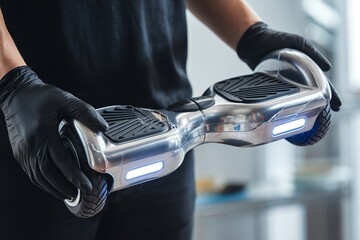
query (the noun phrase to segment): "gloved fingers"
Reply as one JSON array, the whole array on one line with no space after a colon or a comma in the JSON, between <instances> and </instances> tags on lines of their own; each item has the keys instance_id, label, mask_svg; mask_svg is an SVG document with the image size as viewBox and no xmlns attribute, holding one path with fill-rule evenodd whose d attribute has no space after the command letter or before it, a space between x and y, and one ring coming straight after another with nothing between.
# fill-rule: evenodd
<instances>
[{"instance_id":1,"label":"gloved fingers","mask_svg":"<svg viewBox=\"0 0 360 240\"><path fill-rule=\"evenodd\" d=\"M71 99L71 100L64 108L65 114L64 118L76 119L84 124L92 130L95 131L99 131L103 132L109 129L108 123L104 120L104 119L95 109L95 108L88 104L74 97L76 99Z\"/></svg>"},{"instance_id":2,"label":"gloved fingers","mask_svg":"<svg viewBox=\"0 0 360 240\"><path fill-rule=\"evenodd\" d=\"M331 69L331 64L320 51L315 48L314 45L304 38L300 36L294 35L295 38L298 38L299 41L294 41L290 40L289 42L294 43L296 44L292 47L304 53L314 60L314 61L323 71L327 71ZM328 81L331 89L332 95L332 97L330 101L330 106L333 111L339 111L342 104L341 98L331 82L332 81Z\"/></svg>"},{"instance_id":3,"label":"gloved fingers","mask_svg":"<svg viewBox=\"0 0 360 240\"><path fill-rule=\"evenodd\" d=\"M56 131L51 132L51 138L48 149L51 158L58 169L59 169L69 182L70 182L77 188L85 192L91 192L92 188L92 184L88 178L80 169L79 163L75 157L71 152L68 146L63 143L60 137Z\"/></svg>"},{"instance_id":4,"label":"gloved fingers","mask_svg":"<svg viewBox=\"0 0 360 240\"><path fill-rule=\"evenodd\" d=\"M32 173L31 172L32 176L30 178L32 182L43 190L50 193L51 194L57 198L63 200L67 198L67 196L63 193L59 191L55 188L53 186L42 174L40 168L38 164L35 165L37 166L33 166Z\"/></svg>"},{"instance_id":5,"label":"gloved fingers","mask_svg":"<svg viewBox=\"0 0 360 240\"><path fill-rule=\"evenodd\" d=\"M292 47L304 53L310 57L324 72L329 71L331 68L331 64L326 58L318 49L314 47L314 45L304 38L300 36L298 36L294 35L300 40L298 41L291 41L296 44Z\"/></svg>"},{"instance_id":6,"label":"gloved fingers","mask_svg":"<svg viewBox=\"0 0 360 240\"><path fill-rule=\"evenodd\" d=\"M241 59L248 64L251 69L254 69L261 60L267 54L273 51L278 50L284 48L290 48L298 50L306 54L316 62L323 71L327 71L331 69L331 64L324 56L321 52L317 50L311 42L307 40L303 37L298 35L289 33L277 31L270 28L263 22L257 22L248 28L240 39L236 48L236 51Z\"/></svg>"},{"instance_id":7,"label":"gloved fingers","mask_svg":"<svg viewBox=\"0 0 360 240\"><path fill-rule=\"evenodd\" d=\"M40 171L43 176L51 185L51 186L63 195L67 197L63 198L64 199L69 199L73 197L76 197L77 193L77 190L69 181L68 182L64 176L54 164L48 155L48 157L45 161L43 160L39 166L40 170Z\"/></svg>"},{"instance_id":8,"label":"gloved fingers","mask_svg":"<svg viewBox=\"0 0 360 240\"><path fill-rule=\"evenodd\" d=\"M337 91L333 85L331 81L328 81L332 93L332 97L330 102L330 106L333 111L337 112L339 111L342 104L342 102L340 96Z\"/></svg>"},{"instance_id":9,"label":"gloved fingers","mask_svg":"<svg viewBox=\"0 0 360 240\"><path fill-rule=\"evenodd\" d=\"M294 35L292 35L294 39L292 40L291 41L291 37L287 37L289 45L294 44L292 47L304 53L314 60L317 64L323 71L327 71L331 69L331 64L319 50L314 47L314 45L304 38L300 36ZM332 97L330 101L330 106L333 111L339 111L342 104L341 98L331 82L329 81L328 81L331 89L332 95ZM299 41L294 40L296 39Z\"/></svg>"},{"instance_id":10,"label":"gloved fingers","mask_svg":"<svg viewBox=\"0 0 360 240\"><path fill-rule=\"evenodd\" d=\"M103 132L107 131L109 127L108 124L102 116L91 106L87 104L83 106L82 110L81 108L81 112L80 116L77 119L83 123L88 126L93 130L95 131L99 131Z\"/></svg>"}]
</instances>

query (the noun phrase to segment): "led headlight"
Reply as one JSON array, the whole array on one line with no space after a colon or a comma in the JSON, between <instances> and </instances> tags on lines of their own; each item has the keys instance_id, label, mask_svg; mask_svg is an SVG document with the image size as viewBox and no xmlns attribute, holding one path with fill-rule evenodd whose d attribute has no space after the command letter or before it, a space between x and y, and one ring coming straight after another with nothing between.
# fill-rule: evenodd
<instances>
[{"instance_id":1,"label":"led headlight","mask_svg":"<svg viewBox=\"0 0 360 240\"><path fill-rule=\"evenodd\" d=\"M131 180L135 178L150 174L158 172L162 169L164 165L163 161L159 161L161 162L158 162L147 165L133 169L127 172L126 176L126 180Z\"/></svg>"},{"instance_id":2,"label":"led headlight","mask_svg":"<svg viewBox=\"0 0 360 240\"><path fill-rule=\"evenodd\" d=\"M279 135L288 133L293 131L298 130L302 128L306 125L306 118L305 117L298 119L288 122L275 126L272 132L273 136L277 136Z\"/></svg>"}]
</instances>

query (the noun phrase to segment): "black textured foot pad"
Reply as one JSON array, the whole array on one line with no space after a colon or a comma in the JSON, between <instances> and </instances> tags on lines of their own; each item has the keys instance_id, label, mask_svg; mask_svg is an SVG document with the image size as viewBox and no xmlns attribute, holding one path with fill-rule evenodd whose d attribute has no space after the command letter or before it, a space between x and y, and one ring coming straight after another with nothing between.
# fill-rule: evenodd
<instances>
[{"instance_id":1,"label":"black textured foot pad","mask_svg":"<svg viewBox=\"0 0 360 240\"><path fill-rule=\"evenodd\" d=\"M299 87L290 83L282 81L276 78L263 73L256 73L250 75L242 76L222 81L215 84L214 88L217 93L221 96L228 100L233 102L246 103L254 103L263 101L297 92L299 91Z\"/></svg>"},{"instance_id":2,"label":"black textured foot pad","mask_svg":"<svg viewBox=\"0 0 360 240\"><path fill-rule=\"evenodd\" d=\"M98 111L102 115L109 125L109 130L104 133L107 138L116 143L118 143L138 138L149 136L155 134L167 131L170 127L168 123L164 121L161 121L157 118L149 111L143 109L139 109L131 106L118 106L114 107L108 108Z\"/></svg>"}]
</instances>

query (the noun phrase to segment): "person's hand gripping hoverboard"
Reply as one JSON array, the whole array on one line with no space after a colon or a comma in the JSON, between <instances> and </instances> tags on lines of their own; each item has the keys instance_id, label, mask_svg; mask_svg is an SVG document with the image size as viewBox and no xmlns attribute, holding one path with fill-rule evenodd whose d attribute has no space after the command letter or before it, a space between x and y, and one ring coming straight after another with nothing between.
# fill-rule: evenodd
<instances>
[{"instance_id":1,"label":"person's hand gripping hoverboard","mask_svg":"<svg viewBox=\"0 0 360 240\"><path fill-rule=\"evenodd\" d=\"M7 73L0 82L0 105L5 117L9 138L14 156L22 168L34 184L58 198L61 199L71 198L77 195L77 189L86 192L92 191L92 185L87 175L84 174L79 165L74 159L68 146L64 145L63 140L58 133L59 123L64 119L76 119L81 122L94 131L104 131L109 127L106 122L93 107L70 94L54 86L45 83L27 66L22 66L14 69Z\"/></svg>"}]
</instances>

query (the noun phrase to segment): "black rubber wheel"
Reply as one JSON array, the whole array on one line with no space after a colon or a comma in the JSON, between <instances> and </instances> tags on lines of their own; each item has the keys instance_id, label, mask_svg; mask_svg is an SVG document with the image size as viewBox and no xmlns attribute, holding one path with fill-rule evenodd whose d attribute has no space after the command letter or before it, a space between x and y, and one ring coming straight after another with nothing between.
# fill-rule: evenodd
<instances>
[{"instance_id":1,"label":"black rubber wheel","mask_svg":"<svg viewBox=\"0 0 360 240\"><path fill-rule=\"evenodd\" d=\"M320 141L326 134L329 128L331 121L331 116L330 107L328 104L320 113L315 121L313 128L310 131L299 134L292 137L286 138L287 141L295 145L300 146L307 146L312 145Z\"/></svg>"},{"instance_id":2,"label":"black rubber wheel","mask_svg":"<svg viewBox=\"0 0 360 240\"><path fill-rule=\"evenodd\" d=\"M100 212L103 208L105 204L107 198L108 192L108 188L107 175L99 173L90 168L87 161L84 149L81 143L79 138L71 126L67 125L68 126L64 127L61 134L64 141L69 147L73 152L74 156L78 159L80 167L90 180L93 187L92 191L88 193L82 192L78 189L78 196L74 199L64 201L66 206L72 213L78 217L84 218L88 218L94 216Z\"/></svg>"}]
</instances>

